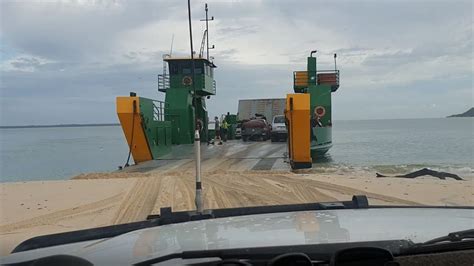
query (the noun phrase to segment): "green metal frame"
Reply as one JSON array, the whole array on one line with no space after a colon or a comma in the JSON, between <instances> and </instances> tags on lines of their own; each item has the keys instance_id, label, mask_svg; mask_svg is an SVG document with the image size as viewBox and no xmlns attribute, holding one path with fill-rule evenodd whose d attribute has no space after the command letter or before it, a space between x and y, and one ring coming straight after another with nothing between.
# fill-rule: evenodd
<instances>
[{"instance_id":1,"label":"green metal frame","mask_svg":"<svg viewBox=\"0 0 474 266\"><path fill-rule=\"evenodd\" d=\"M142 127L145 133L148 145L152 153L153 158L158 158L170 152L171 151L172 137L172 131L171 133L172 123L169 121L164 121L165 116L164 112L166 109L166 104L162 102L153 100L146 98L140 97L139 103L140 105L140 114L142 118Z\"/></svg>"}]
</instances>

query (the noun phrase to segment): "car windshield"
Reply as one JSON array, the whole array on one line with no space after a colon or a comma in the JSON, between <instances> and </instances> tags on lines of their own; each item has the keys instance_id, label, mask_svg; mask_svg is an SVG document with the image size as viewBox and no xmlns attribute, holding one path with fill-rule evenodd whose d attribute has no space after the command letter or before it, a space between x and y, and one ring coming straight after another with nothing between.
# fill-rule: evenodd
<instances>
[{"instance_id":1,"label":"car windshield","mask_svg":"<svg viewBox=\"0 0 474 266\"><path fill-rule=\"evenodd\" d=\"M183 229L186 246L201 229L215 238L209 248L271 240L280 234L287 236L283 241L323 242L331 237L334 241L349 242L353 239L430 239L474 226L474 215L464 207L474 207L473 5L469 0L445 1L290 1L203 1L134 1L0 0L0 69L0 257L9 255L18 244L33 237L86 229L122 225L130 223L153 221L153 226L172 221L182 222L187 215L204 220L197 226ZM213 210L262 206L248 213L255 216L274 207L294 204L300 206L276 220L271 216L229 219L226 226L205 227ZM151 234L126 254L152 252L176 245L172 240L157 248ZM399 214L372 211L380 206L416 208ZM76 234L57 238L75 240L97 234L93 231L82 236ZM368 203L364 204L352 203L353 196L365 196ZM165 216L180 211L197 215L178 213L174 220ZM274 231L258 234L262 228ZM343 214L332 211L343 207Z\"/></svg>"},{"instance_id":2,"label":"car windshield","mask_svg":"<svg viewBox=\"0 0 474 266\"><path fill-rule=\"evenodd\" d=\"M277 123L285 123L285 119L284 116L276 116L275 118L274 116L274 121L272 122Z\"/></svg>"}]
</instances>

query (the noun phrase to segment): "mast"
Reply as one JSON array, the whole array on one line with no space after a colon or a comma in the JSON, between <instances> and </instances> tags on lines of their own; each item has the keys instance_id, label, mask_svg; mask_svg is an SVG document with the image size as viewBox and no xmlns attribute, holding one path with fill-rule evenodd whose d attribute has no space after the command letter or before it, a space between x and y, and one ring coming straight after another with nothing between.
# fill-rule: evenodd
<instances>
[{"instance_id":1,"label":"mast","mask_svg":"<svg viewBox=\"0 0 474 266\"><path fill-rule=\"evenodd\" d=\"M211 47L209 47L209 37L208 22L214 20L214 19L213 15L209 20L208 15L208 5L209 4L205 3L205 12L206 16L205 19L201 19L200 21L205 21L206 23L206 31L205 29L206 35L206 48L207 46L206 53L207 59L209 62L210 58L209 51L210 49L214 49L214 45Z\"/></svg>"},{"instance_id":2,"label":"mast","mask_svg":"<svg viewBox=\"0 0 474 266\"><path fill-rule=\"evenodd\" d=\"M208 6L206 2L205 6L206 20L206 35L207 51L206 53L207 57L208 62L209 60L209 40L208 23Z\"/></svg>"},{"instance_id":3,"label":"mast","mask_svg":"<svg viewBox=\"0 0 474 266\"><path fill-rule=\"evenodd\" d=\"M194 58L193 39L192 32L191 13L190 0L188 0L188 17L189 27L190 41L191 57L191 61L192 67L191 65L192 78L193 98L193 105L195 105L195 100L194 100L196 96L195 83L195 65Z\"/></svg>"}]
</instances>

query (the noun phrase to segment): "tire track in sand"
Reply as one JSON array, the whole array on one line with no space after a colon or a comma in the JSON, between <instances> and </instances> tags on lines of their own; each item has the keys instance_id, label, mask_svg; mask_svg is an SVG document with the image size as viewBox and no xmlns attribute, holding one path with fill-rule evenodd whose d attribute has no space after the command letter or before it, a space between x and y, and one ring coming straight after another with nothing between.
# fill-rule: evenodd
<instances>
[{"instance_id":1,"label":"tire track in sand","mask_svg":"<svg viewBox=\"0 0 474 266\"><path fill-rule=\"evenodd\" d=\"M148 215L152 212L159 192L161 188L160 184L163 178L150 176L151 177L141 178L137 180L134 186L123 200L114 219L112 220L113 224L119 224L145 220Z\"/></svg>"},{"instance_id":2,"label":"tire track in sand","mask_svg":"<svg viewBox=\"0 0 474 266\"><path fill-rule=\"evenodd\" d=\"M224 170L234 161L230 160L220 160L216 163L212 163L209 172L204 172L203 178L204 208L221 208L286 204L348 200L351 196L364 194L368 197L392 204L415 205L423 205L418 202L403 199L362 190L341 185L310 179L285 173L268 173L264 171L251 171L245 172ZM173 211L194 210L194 176L189 169L193 163L188 161L178 170L168 172L163 175L157 175L137 180L137 182L124 200L114 221L116 224L120 223L144 220L149 214L159 214L161 207L172 207Z\"/></svg>"},{"instance_id":3,"label":"tire track in sand","mask_svg":"<svg viewBox=\"0 0 474 266\"><path fill-rule=\"evenodd\" d=\"M42 225L53 225L58 222L65 219L71 218L71 217L86 213L96 213L108 208L112 205L117 204L123 196L123 192L115 195L105 199L82 205L76 207L63 210L57 211L28 219L0 226L0 232L2 233L9 232L15 230L39 226Z\"/></svg>"},{"instance_id":4,"label":"tire track in sand","mask_svg":"<svg viewBox=\"0 0 474 266\"><path fill-rule=\"evenodd\" d=\"M292 183L273 182L260 177L234 172L231 177L224 175L216 174L211 178L203 180L205 188L211 186L213 194L217 194L217 205L224 204L225 206L218 207L237 207L263 205L285 204L324 201L332 201L336 199L312 187L309 187L304 184L296 182ZM219 199L225 196L225 200Z\"/></svg>"}]
</instances>

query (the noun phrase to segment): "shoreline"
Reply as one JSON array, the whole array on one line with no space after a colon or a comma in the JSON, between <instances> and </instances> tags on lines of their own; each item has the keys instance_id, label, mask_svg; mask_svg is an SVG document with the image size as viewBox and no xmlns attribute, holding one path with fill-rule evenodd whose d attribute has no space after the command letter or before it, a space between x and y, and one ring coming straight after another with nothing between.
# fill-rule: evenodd
<instances>
[{"instance_id":1,"label":"shoreline","mask_svg":"<svg viewBox=\"0 0 474 266\"><path fill-rule=\"evenodd\" d=\"M7 255L14 246L27 239L35 236L130 222L144 220L150 214L158 214L161 207L171 206L175 211L194 209L194 171L192 162L177 167L162 171L152 171L145 173L132 173L122 172L81 174L69 180L35 181L0 183L0 213L0 255ZM407 205L474 206L473 181L440 180L434 177L420 177L415 179L393 178L378 178L358 173L318 173L313 170L293 172L287 171L224 170L226 165L218 165L210 169L204 168L203 173L204 207L209 209L235 207L348 200L354 195L366 194L371 205Z\"/></svg>"},{"instance_id":2,"label":"shoreline","mask_svg":"<svg viewBox=\"0 0 474 266\"><path fill-rule=\"evenodd\" d=\"M11 129L41 128L50 128L73 127L85 127L116 126L120 126L120 123L88 123L84 124L58 124L36 125L10 125L0 126L0 129L8 129L13 128ZM460 114L456 114L447 116L439 117L432 117L400 118L383 118L361 119L348 119L334 120L335 123L340 122L375 121L398 120L418 120L435 119L458 118L474 118L474 116L459 116Z\"/></svg>"},{"instance_id":3,"label":"shoreline","mask_svg":"<svg viewBox=\"0 0 474 266\"><path fill-rule=\"evenodd\" d=\"M439 165L426 163L424 164L392 164L370 165L350 165L343 163L336 164L332 162L317 162L313 164L312 172L319 174L350 175L365 176L369 177L376 176L376 172L389 175L396 175L405 174L419 170L423 168L427 168L432 170L456 174L467 181L474 180L474 167L467 165ZM72 180L84 175L88 175L101 174L105 176L109 174L131 173L116 169L114 170L95 171L78 173L67 177L61 177L49 179L32 179L18 178L18 180L11 180L16 178L10 178L6 181L0 179L0 184L22 183L29 182L56 181L63 181ZM167 161L169 159L163 159Z\"/></svg>"}]
</instances>

